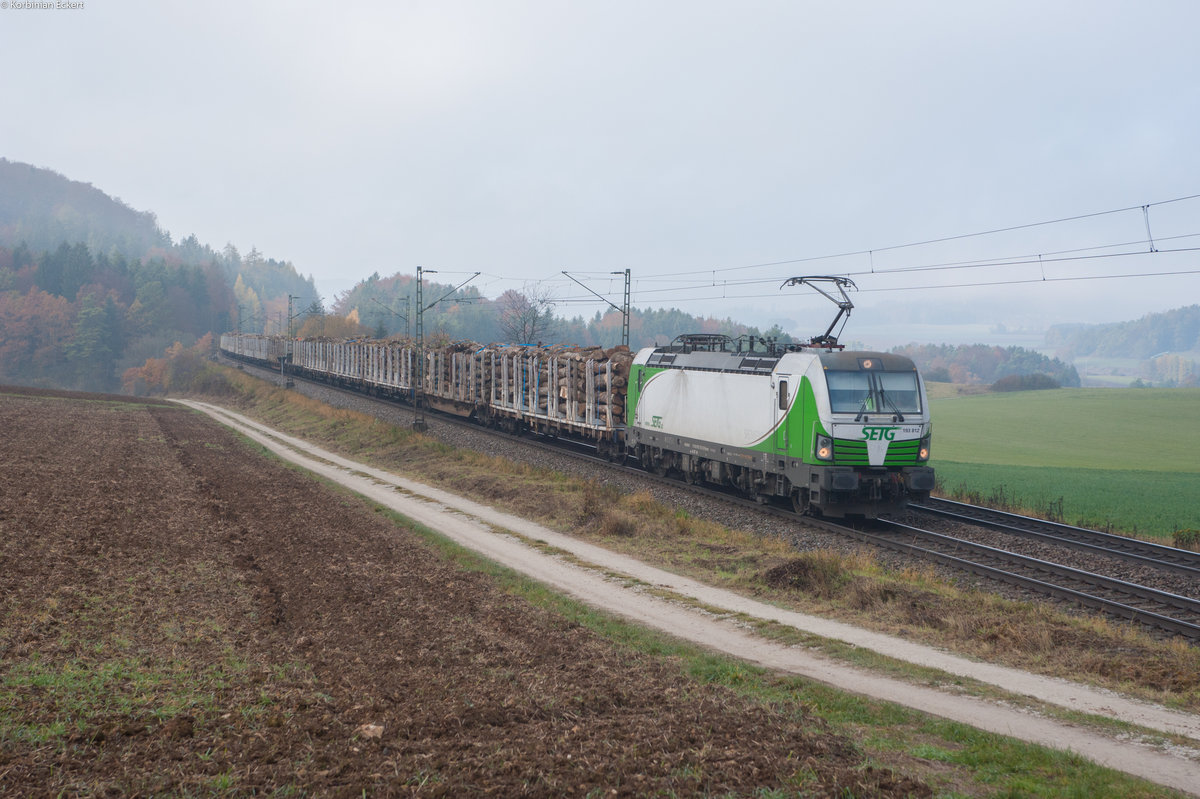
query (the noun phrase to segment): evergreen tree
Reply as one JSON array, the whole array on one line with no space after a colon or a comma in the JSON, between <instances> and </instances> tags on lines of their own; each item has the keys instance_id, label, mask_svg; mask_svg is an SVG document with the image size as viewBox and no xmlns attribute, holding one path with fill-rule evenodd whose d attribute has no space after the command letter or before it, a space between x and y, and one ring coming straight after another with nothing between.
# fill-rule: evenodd
<instances>
[{"instance_id":1,"label":"evergreen tree","mask_svg":"<svg viewBox=\"0 0 1200 799\"><path fill-rule=\"evenodd\" d=\"M76 316L72 340L65 347L65 354L75 376L77 387L90 390L103 391L113 390L117 384L114 368L117 355L121 347L119 320L115 305L109 297L104 304L99 304L93 294L86 294L81 301L81 306Z\"/></svg>"}]
</instances>

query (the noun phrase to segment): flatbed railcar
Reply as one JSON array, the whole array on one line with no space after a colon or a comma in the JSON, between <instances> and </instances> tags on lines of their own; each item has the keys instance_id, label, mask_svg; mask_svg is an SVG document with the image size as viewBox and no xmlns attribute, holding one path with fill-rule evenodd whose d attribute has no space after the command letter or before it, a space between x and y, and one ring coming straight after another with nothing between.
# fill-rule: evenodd
<instances>
[{"instance_id":1,"label":"flatbed railcar","mask_svg":"<svg viewBox=\"0 0 1200 799\"><path fill-rule=\"evenodd\" d=\"M620 365L633 359L610 351L602 357L587 357L566 348L484 346L467 342L424 349L423 370L420 350L406 343L381 340L289 339L241 334L223 334L220 350L233 357L256 362L293 375L469 419L513 433L530 432L575 438L593 444L602 455L617 457L624 428L624 382ZM586 353L604 353L596 347Z\"/></svg>"},{"instance_id":2,"label":"flatbed railcar","mask_svg":"<svg viewBox=\"0 0 1200 799\"><path fill-rule=\"evenodd\" d=\"M596 358L544 348L509 348L462 343L424 350L424 369L418 369L421 352L398 342L302 340L225 333L219 346L226 354L346 388L423 406L515 433L528 431L586 441L613 459L635 458L646 469L688 480L730 486L761 501L784 500L799 512L872 518L927 498L935 483L930 457L932 427L923 380L910 359L889 353L846 351L829 342L783 347L710 335L681 336L668 346L643 348L628 362L609 351Z\"/></svg>"}]
</instances>

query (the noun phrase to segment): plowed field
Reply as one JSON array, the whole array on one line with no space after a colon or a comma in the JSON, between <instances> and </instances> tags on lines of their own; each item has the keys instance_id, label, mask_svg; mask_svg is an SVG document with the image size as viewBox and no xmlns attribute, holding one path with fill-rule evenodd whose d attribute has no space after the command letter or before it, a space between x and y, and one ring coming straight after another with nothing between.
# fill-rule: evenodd
<instances>
[{"instance_id":1,"label":"plowed field","mask_svg":"<svg viewBox=\"0 0 1200 799\"><path fill-rule=\"evenodd\" d=\"M629 652L500 588L491 577L447 563L422 538L352 499L260 455L222 428L185 408L116 398L0 389L0 793L6 796L251 793L279 791L286 795L611 795L753 793L761 789L864 796L929 796L927 786L866 766L856 746L801 713L761 708L722 689L690 683L672 664Z\"/></svg>"}]
</instances>

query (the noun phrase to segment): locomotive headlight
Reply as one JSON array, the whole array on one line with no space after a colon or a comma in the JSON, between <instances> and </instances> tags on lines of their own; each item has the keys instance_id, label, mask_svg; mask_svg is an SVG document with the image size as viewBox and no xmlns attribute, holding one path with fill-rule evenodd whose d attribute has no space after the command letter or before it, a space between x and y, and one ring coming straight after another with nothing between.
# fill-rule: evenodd
<instances>
[{"instance_id":1,"label":"locomotive headlight","mask_svg":"<svg viewBox=\"0 0 1200 799\"><path fill-rule=\"evenodd\" d=\"M931 436L927 436L921 439L920 446L918 452L918 461L925 461L929 460L931 453Z\"/></svg>"},{"instance_id":2,"label":"locomotive headlight","mask_svg":"<svg viewBox=\"0 0 1200 799\"><path fill-rule=\"evenodd\" d=\"M826 436L818 435L816 441L815 455L818 460L829 461L833 460L833 443L832 439Z\"/></svg>"}]
</instances>

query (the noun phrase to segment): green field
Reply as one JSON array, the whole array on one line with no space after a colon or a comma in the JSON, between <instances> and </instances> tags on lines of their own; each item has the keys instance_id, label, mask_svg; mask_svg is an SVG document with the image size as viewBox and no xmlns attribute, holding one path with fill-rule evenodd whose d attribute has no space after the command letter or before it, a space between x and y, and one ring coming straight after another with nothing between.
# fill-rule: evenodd
<instances>
[{"instance_id":1,"label":"green field","mask_svg":"<svg viewBox=\"0 0 1200 799\"><path fill-rule=\"evenodd\" d=\"M1037 511L1054 513L1068 522L1168 537L1177 529L1200 529L1200 389L1068 389L961 396L935 385L931 405L934 422L933 460L943 492L955 493L964 488L985 498L995 494L1009 503Z\"/></svg>"}]
</instances>

